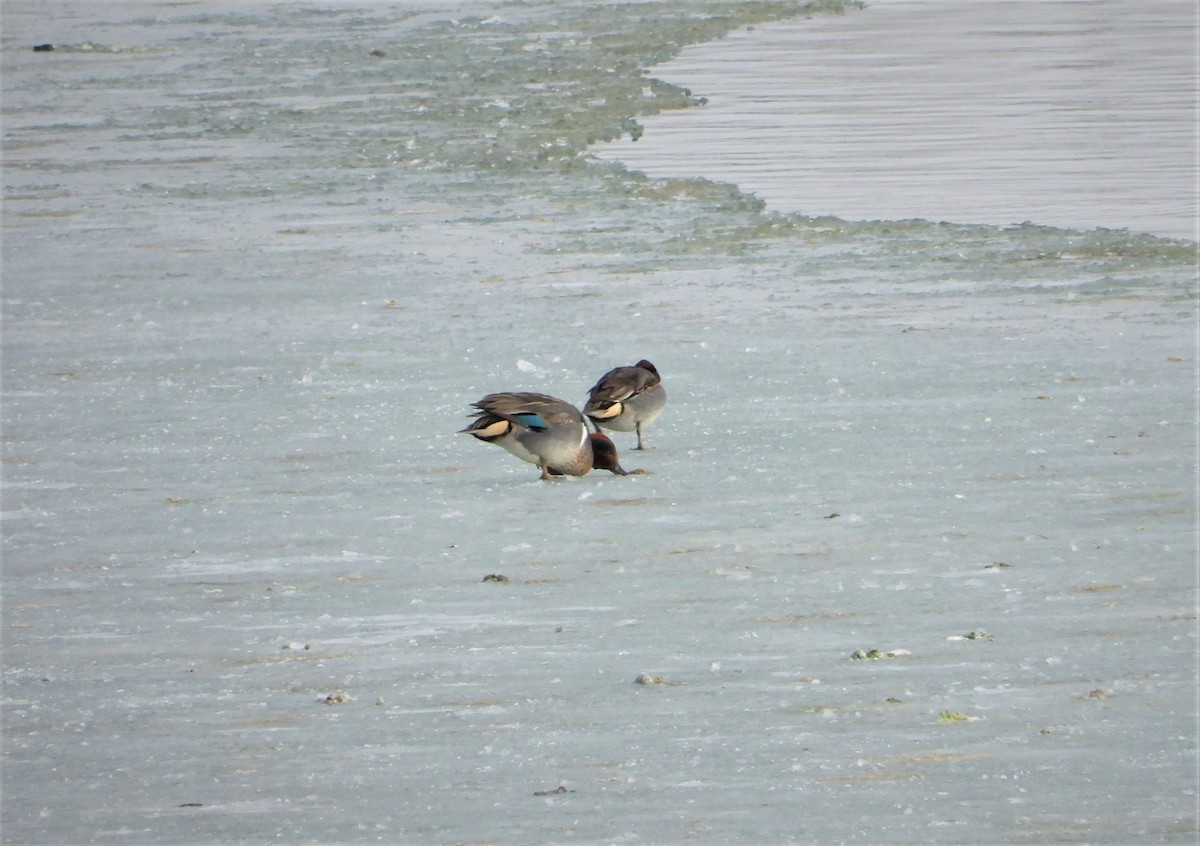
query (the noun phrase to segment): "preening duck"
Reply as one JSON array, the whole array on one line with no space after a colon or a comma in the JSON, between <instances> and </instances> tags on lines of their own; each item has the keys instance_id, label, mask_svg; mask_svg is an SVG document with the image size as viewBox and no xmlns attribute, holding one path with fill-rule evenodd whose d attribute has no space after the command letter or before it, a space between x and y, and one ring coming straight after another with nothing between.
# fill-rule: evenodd
<instances>
[{"instance_id":1,"label":"preening duck","mask_svg":"<svg viewBox=\"0 0 1200 846\"><path fill-rule=\"evenodd\" d=\"M617 367L604 374L591 389L583 413L598 426L615 431L637 431L637 450L644 449L642 429L658 418L665 406L667 397L658 371L650 361L644 359L631 366Z\"/></svg>"}]
</instances>

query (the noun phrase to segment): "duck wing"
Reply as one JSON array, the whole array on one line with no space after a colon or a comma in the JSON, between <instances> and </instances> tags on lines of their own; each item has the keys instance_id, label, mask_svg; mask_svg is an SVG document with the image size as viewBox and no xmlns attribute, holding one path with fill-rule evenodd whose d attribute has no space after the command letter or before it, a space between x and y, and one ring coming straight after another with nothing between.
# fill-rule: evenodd
<instances>
[{"instance_id":1,"label":"duck wing","mask_svg":"<svg viewBox=\"0 0 1200 846\"><path fill-rule=\"evenodd\" d=\"M548 395L530 392L502 392L488 395L471 405L479 410L475 416L479 419L471 426L483 428L501 420L536 431L543 431L555 426L575 424L582 424L582 415L575 407L564 401Z\"/></svg>"},{"instance_id":2,"label":"duck wing","mask_svg":"<svg viewBox=\"0 0 1200 846\"><path fill-rule=\"evenodd\" d=\"M621 402L636 396L661 383L661 379L656 369L647 361L643 361L634 366L626 366L614 368L603 375L589 391L589 404Z\"/></svg>"}]
</instances>

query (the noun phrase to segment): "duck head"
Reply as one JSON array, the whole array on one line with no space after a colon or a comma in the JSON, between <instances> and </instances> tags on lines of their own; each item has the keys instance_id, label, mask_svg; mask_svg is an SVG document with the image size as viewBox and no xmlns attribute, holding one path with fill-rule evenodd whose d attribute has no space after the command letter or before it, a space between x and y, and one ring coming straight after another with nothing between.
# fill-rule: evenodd
<instances>
[{"instance_id":1,"label":"duck head","mask_svg":"<svg viewBox=\"0 0 1200 846\"><path fill-rule=\"evenodd\" d=\"M611 439L605 434L598 432L589 433L593 455L593 469L606 470L618 475L629 475L620 465L617 450Z\"/></svg>"},{"instance_id":2,"label":"duck head","mask_svg":"<svg viewBox=\"0 0 1200 846\"><path fill-rule=\"evenodd\" d=\"M591 445L593 458L592 469L601 470L607 470L617 475L631 475L620 466L616 446L607 435L598 432L589 434L589 440ZM556 469L549 467L549 473L554 476L560 476L565 475ZM636 474L641 471L635 471Z\"/></svg>"}]
</instances>

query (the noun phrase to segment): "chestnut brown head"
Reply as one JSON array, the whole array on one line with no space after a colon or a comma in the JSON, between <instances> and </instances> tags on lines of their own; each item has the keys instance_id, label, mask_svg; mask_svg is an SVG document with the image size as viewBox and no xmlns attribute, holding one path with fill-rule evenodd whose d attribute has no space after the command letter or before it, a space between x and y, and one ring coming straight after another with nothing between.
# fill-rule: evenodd
<instances>
[{"instance_id":1,"label":"chestnut brown head","mask_svg":"<svg viewBox=\"0 0 1200 846\"><path fill-rule=\"evenodd\" d=\"M593 468L607 470L618 475L629 475L620 465L617 450L611 439L605 434L598 432L589 434L593 455Z\"/></svg>"}]
</instances>

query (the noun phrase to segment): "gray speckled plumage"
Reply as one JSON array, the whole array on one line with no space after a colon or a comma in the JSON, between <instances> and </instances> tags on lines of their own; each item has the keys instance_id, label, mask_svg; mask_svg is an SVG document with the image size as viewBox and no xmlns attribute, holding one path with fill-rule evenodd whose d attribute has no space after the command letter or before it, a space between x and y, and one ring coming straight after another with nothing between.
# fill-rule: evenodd
<instances>
[{"instance_id":1,"label":"gray speckled plumage","mask_svg":"<svg viewBox=\"0 0 1200 846\"><path fill-rule=\"evenodd\" d=\"M487 395L472 405L477 411L471 424L459 431L475 436L479 440L496 444L520 459L536 465L541 469L541 479L547 479L559 474L582 476L595 467L623 475L625 471L620 467L615 447L605 435L589 434L582 413L571 404L548 395L529 392L501 392Z\"/></svg>"},{"instance_id":2,"label":"gray speckled plumage","mask_svg":"<svg viewBox=\"0 0 1200 846\"><path fill-rule=\"evenodd\" d=\"M667 396L659 374L653 363L643 359L633 366L617 367L604 374L591 389L583 413L597 425L615 431L635 431L637 435L637 450L644 449L642 430L659 417L665 407Z\"/></svg>"}]
</instances>

